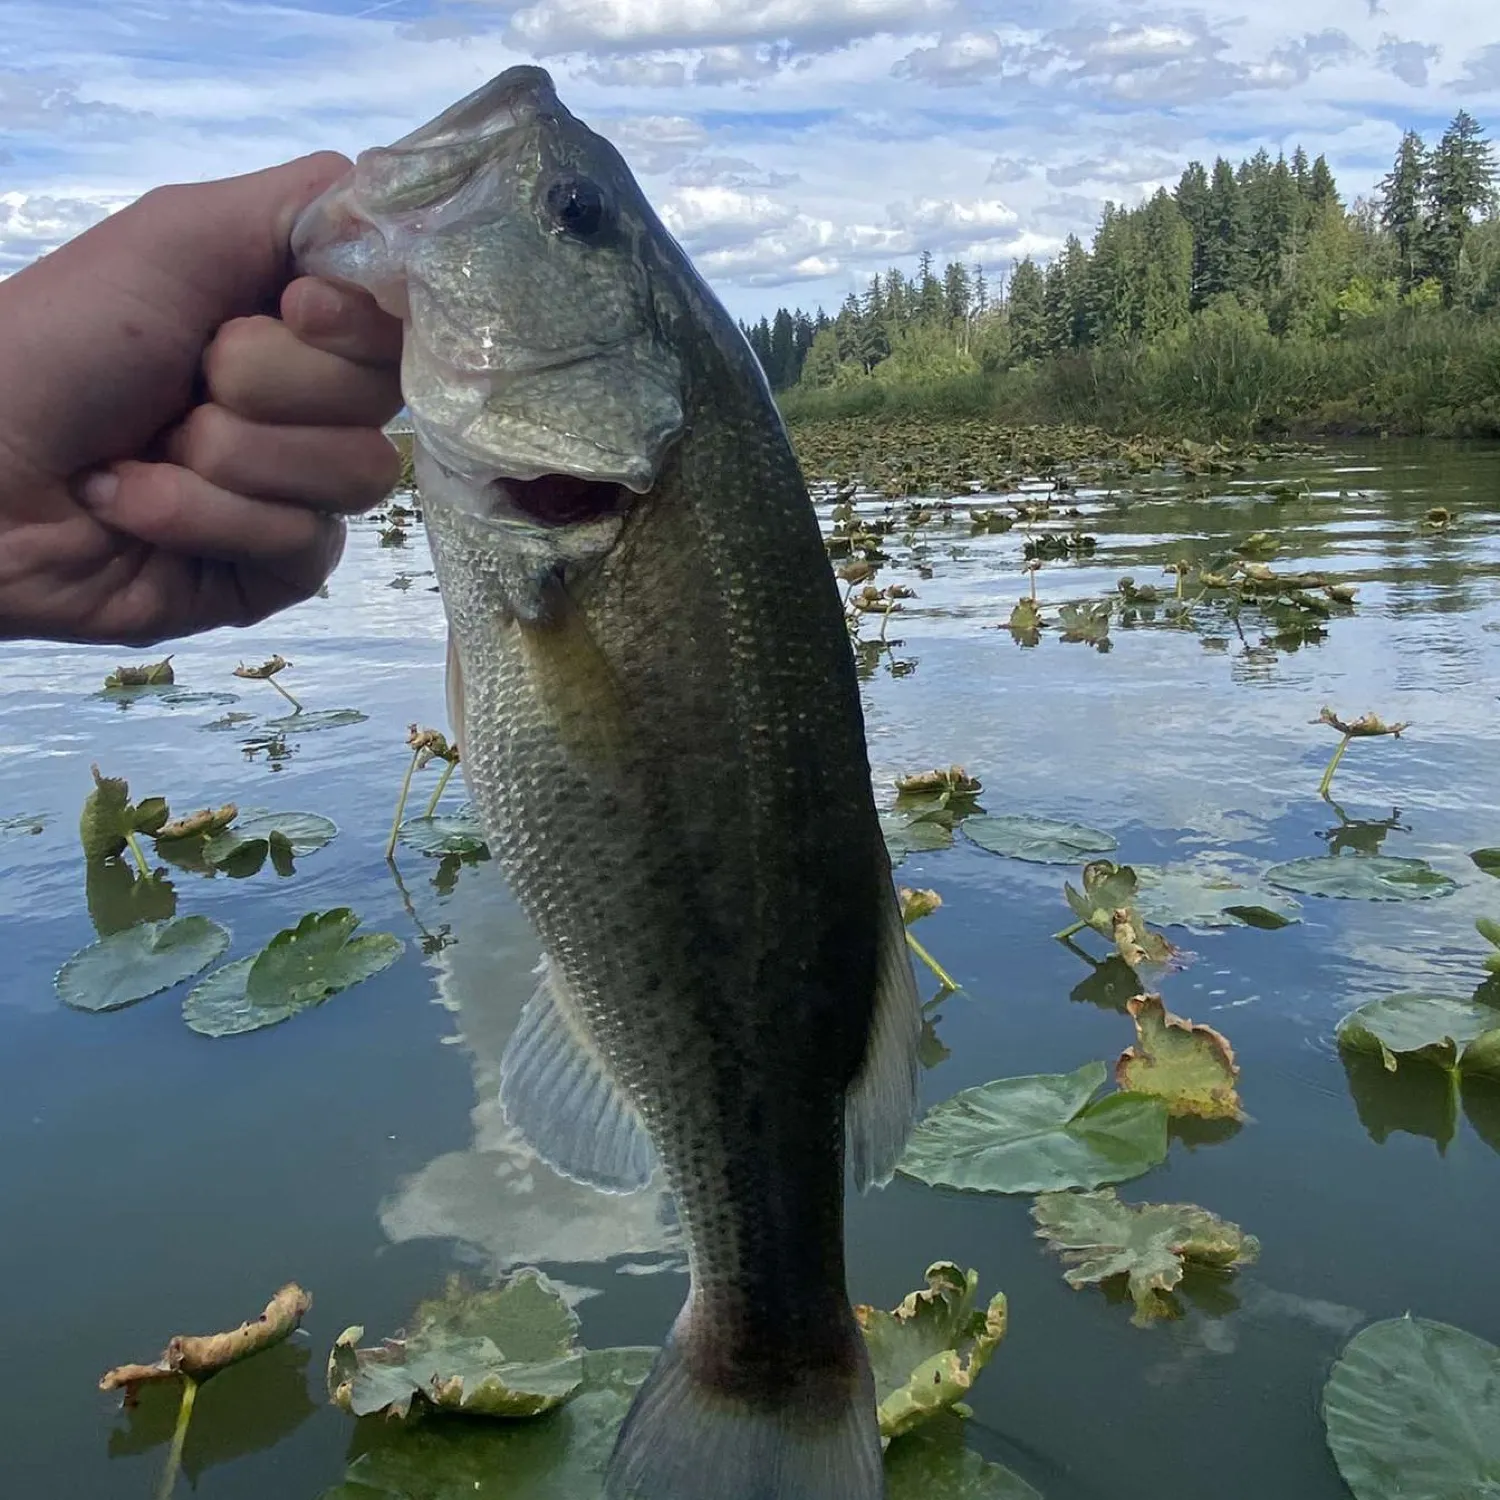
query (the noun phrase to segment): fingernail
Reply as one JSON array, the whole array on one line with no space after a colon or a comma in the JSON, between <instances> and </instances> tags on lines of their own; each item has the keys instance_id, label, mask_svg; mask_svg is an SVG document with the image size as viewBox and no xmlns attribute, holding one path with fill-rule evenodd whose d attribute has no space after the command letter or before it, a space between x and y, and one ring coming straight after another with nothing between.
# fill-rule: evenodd
<instances>
[{"instance_id":1,"label":"fingernail","mask_svg":"<svg viewBox=\"0 0 1500 1500\"><path fill-rule=\"evenodd\" d=\"M77 493L82 503L89 509L107 507L116 497L120 484L119 477L111 470L100 470L92 473L77 486Z\"/></svg>"}]
</instances>

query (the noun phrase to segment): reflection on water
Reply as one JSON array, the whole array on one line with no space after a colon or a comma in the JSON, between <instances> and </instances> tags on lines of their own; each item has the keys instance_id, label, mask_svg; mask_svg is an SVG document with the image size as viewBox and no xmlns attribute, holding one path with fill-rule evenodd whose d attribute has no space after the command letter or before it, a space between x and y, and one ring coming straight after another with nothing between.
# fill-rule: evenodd
<instances>
[{"instance_id":1,"label":"reflection on water","mask_svg":"<svg viewBox=\"0 0 1500 1500\"><path fill-rule=\"evenodd\" d=\"M1123 1195L1202 1204L1261 1238L1262 1259L1230 1280L1189 1276L1173 1322L1144 1332L1102 1291L1072 1292L1034 1235L1026 1201L938 1193L903 1180L850 1206L850 1284L858 1300L893 1306L934 1259L957 1259L1010 1297L1011 1333L975 1390L969 1441L1058 1500L1343 1496L1317 1422L1317 1393L1338 1345L1361 1320L1413 1310L1500 1342L1500 1313L1480 1246L1500 1238L1500 1087L1338 1056L1333 1028L1354 1005L1402 989L1468 996L1484 976L1476 916L1500 916L1500 884L1475 870L1467 851L1500 842L1493 766L1500 635L1500 451L1388 443L1213 481L1149 476L1110 492L1081 488L1045 518L973 529L960 506L896 507L875 582L910 589L885 625L868 615L857 648L877 790L888 808L896 775L959 763L981 778L989 813L1038 813L1110 830L1135 866L1226 868L1253 881L1272 863L1315 855L1419 857L1460 883L1446 899L1381 904L1303 896L1291 927L1172 929L1184 962L1154 979L1171 1011L1224 1030L1236 1048L1247 1124L1174 1130L1169 1161ZM658 1343L683 1294L682 1245L664 1195L601 1196L556 1177L510 1131L497 1102L499 1057L532 984L537 947L488 859L383 854L412 722L443 726L443 621L420 531L395 548L361 523L328 594L256 629L173 644L173 689L112 697L99 684L127 653L32 645L9 650L0 707L0 913L9 961L0 994L0 1285L11 1288L0 1377L0 1467L19 1493L131 1500L151 1492L175 1412L160 1392L123 1417L94 1389L100 1369L158 1348L173 1330L229 1326L288 1278L314 1292L305 1335L205 1386L184 1460L199 1500L312 1499L341 1476L355 1431L321 1396L325 1352L349 1323L393 1333L456 1265L491 1274L539 1263L576 1298L591 1345ZM996 1077L1113 1062L1135 1037L1124 1008L1140 982L1091 932L1059 944L1072 870L999 859L962 839L902 864L901 882L942 894L920 937L964 987L927 1005L922 1058L929 1102ZM280 1028L217 1042L187 1032L175 991L109 1016L67 1011L52 994L52 974L77 947L137 921L203 912L232 928L237 957L308 912L342 905L409 940L401 963ZM227 879L185 854L148 879L129 857L85 866L75 832L92 762L184 811L225 803L326 814L340 833L283 878L270 865ZM1178 562L1213 570L1258 531L1257 562L1357 589L1353 609L1176 595ZM1314 720L1324 706L1413 722L1403 739L1353 747L1325 804L1314 793L1335 742ZM273 692L232 678L236 663L291 657L301 720ZM1044 624L1013 635L1010 613L1031 588L1029 541ZM1087 648L1089 609L1108 600L1107 652ZM1037 540L1077 529L1096 539L1092 550ZM1454 511L1446 531L1422 525L1434 504ZM862 496L854 510L879 522L884 503Z\"/></svg>"},{"instance_id":2,"label":"reflection on water","mask_svg":"<svg viewBox=\"0 0 1500 1500\"><path fill-rule=\"evenodd\" d=\"M474 1071L473 1141L432 1161L402 1184L380 1207L380 1223L394 1242L429 1238L454 1239L493 1276L526 1265L565 1267L563 1278L576 1293L602 1289L619 1269L639 1271L683 1264L670 1202L658 1184L629 1196L603 1194L563 1178L542 1163L508 1123L499 1102L500 1063L504 1048L535 982L536 943L516 908L504 898L494 869L483 868L470 875L457 899L443 910L455 941L439 945L431 956L437 1002L454 1014L453 1041L462 1046Z\"/></svg>"}]
</instances>

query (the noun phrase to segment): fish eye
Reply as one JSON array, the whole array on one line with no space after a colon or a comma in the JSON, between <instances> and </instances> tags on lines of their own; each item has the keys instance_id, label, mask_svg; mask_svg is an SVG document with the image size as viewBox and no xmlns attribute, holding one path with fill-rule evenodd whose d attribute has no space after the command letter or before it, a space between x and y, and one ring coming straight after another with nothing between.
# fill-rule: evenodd
<instances>
[{"instance_id":1,"label":"fish eye","mask_svg":"<svg viewBox=\"0 0 1500 1500\"><path fill-rule=\"evenodd\" d=\"M592 237L603 227L606 215L604 194L598 185L586 177L569 174L555 179L547 189L545 199L547 210L559 228L571 234L584 238Z\"/></svg>"}]
</instances>

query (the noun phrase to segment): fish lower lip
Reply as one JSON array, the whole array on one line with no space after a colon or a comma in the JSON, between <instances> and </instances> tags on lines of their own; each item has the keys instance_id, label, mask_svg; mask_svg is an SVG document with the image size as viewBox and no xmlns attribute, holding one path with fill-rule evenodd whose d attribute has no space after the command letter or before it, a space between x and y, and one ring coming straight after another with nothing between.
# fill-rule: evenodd
<instances>
[{"instance_id":1,"label":"fish lower lip","mask_svg":"<svg viewBox=\"0 0 1500 1500\"><path fill-rule=\"evenodd\" d=\"M531 480L503 480L496 483L498 507L518 517L544 527L562 527L596 521L621 513L631 499L631 492L618 483L593 481L566 474L547 474Z\"/></svg>"}]
</instances>

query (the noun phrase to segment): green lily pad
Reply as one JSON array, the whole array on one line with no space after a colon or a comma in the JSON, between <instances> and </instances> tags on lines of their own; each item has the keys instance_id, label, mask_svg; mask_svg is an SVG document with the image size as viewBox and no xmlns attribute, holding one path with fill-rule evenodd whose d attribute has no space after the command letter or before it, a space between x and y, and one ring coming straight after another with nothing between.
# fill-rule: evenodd
<instances>
[{"instance_id":1,"label":"green lily pad","mask_svg":"<svg viewBox=\"0 0 1500 1500\"><path fill-rule=\"evenodd\" d=\"M1392 996L1366 1003L1342 1018L1336 1033L1339 1045L1378 1054L1387 1072L1396 1072L1401 1058L1412 1058L1452 1070L1500 1076L1500 1010L1469 999L1412 993Z\"/></svg>"},{"instance_id":2,"label":"green lily pad","mask_svg":"<svg viewBox=\"0 0 1500 1500\"><path fill-rule=\"evenodd\" d=\"M128 837L134 834L153 834L167 822L169 814L166 800L160 797L147 798L137 805L130 804L128 784L124 779L103 777L95 765L92 770L96 787L86 798L80 817L80 837L87 860L101 860L118 854L126 848Z\"/></svg>"},{"instance_id":3,"label":"green lily pad","mask_svg":"<svg viewBox=\"0 0 1500 1500\"><path fill-rule=\"evenodd\" d=\"M854 1309L873 1365L881 1435L887 1439L903 1435L962 1400L1004 1336L1008 1308L1003 1294L997 1294L983 1310L976 1306L978 1272L964 1271L951 1262L936 1262L926 1270L927 1290L910 1293L892 1313L861 1305Z\"/></svg>"},{"instance_id":4,"label":"green lily pad","mask_svg":"<svg viewBox=\"0 0 1500 1500\"><path fill-rule=\"evenodd\" d=\"M300 1008L320 1001L385 969L399 957L405 945L402 940L389 932L351 936L361 920L347 907L319 913L307 913L294 928L279 932L256 958L246 983L246 995L252 1005L292 1004Z\"/></svg>"},{"instance_id":5,"label":"green lily pad","mask_svg":"<svg viewBox=\"0 0 1500 1500\"><path fill-rule=\"evenodd\" d=\"M313 852L327 844L338 832L336 824L322 815L300 812L272 812L247 817L204 841L201 853L209 863L233 874L253 874L269 855L281 873L289 873L290 860Z\"/></svg>"},{"instance_id":6,"label":"green lily pad","mask_svg":"<svg viewBox=\"0 0 1500 1500\"><path fill-rule=\"evenodd\" d=\"M369 715L357 709L344 708L340 709L303 711L266 720L266 727L281 733L306 733L349 726L366 721Z\"/></svg>"},{"instance_id":7,"label":"green lily pad","mask_svg":"<svg viewBox=\"0 0 1500 1500\"><path fill-rule=\"evenodd\" d=\"M1500 878L1500 848L1492 848L1477 849L1471 853L1471 859L1478 869L1487 874Z\"/></svg>"},{"instance_id":8,"label":"green lily pad","mask_svg":"<svg viewBox=\"0 0 1500 1500\"><path fill-rule=\"evenodd\" d=\"M1136 866L1138 911L1148 920L1164 926L1174 925L1200 930L1246 925L1272 930L1297 921L1298 904L1275 890L1241 882L1227 871L1207 865L1176 867Z\"/></svg>"},{"instance_id":9,"label":"green lily pad","mask_svg":"<svg viewBox=\"0 0 1500 1500\"><path fill-rule=\"evenodd\" d=\"M217 1037L241 1034L279 1023L391 965L404 950L403 940L389 933L373 933L350 938L359 919L347 908L305 915L295 928L282 930L259 954L228 964L199 983L184 1000L184 1018L189 1027L200 1034Z\"/></svg>"},{"instance_id":10,"label":"green lily pad","mask_svg":"<svg viewBox=\"0 0 1500 1500\"><path fill-rule=\"evenodd\" d=\"M382 1424L372 1436L376 1445L351 1464L342 1483L323 1493L321 1500L599 1500L604 1472L620 1426L638 1387L652 1367L657 1351L649 1348L625 1348L581 1353L581 1383L571 1401L537 1420L516 1422L436 1422Z\"/></svg>"},{"instance_id":11,"label":"green lily pad","mask_svg":"<svg viewBox=\"0 0 1500 1500\"><path fill-rule=\"evenodd\" d=\"M964 1444L964 1422L952 1413L946 1413L912 1433L893 1441L887 1451L885 1465L887 1500L1042 1500L1038 1491L1008 1468L988 1461Z\"/></svg>"},{"instance_id":12,"label":"green lily pad","mask_svg":"<svg viewBox=\"0 0 1500 1500\"><path fill-rule=\"evenodd\" d=\"M970 840L991 853L1037 863L1075 864L1089 855L1110 852L1118 847L1117 840L1109 833L1076 823L1026 815L987 816L969 818L963 825L963 831Z\"/></svg>"},{"instance_id":13,"label":"green lily pad","mask_svg":"<svg viewBox=\"0 0 1500 1500\"><path fill-rule=\"evenodd\" d=\"M1373 1323L1354 1336L1335 1364L1323 1394L1322 1411L1329 1447L1344 1479L1357 1500L1491 1500L1500 1494L1500 1348L1454 1326L1409 1316Z\"/></svg>"},{"instance_id":14,"label":"green lily pad","mask_svg":"<svg viewBox=\"0 0 1500 1500\"><path fill-rule=\"evenodd\" d=\"M75 1008L97 1012L119 1009L164 991L195 975L222 956L231 941L228 929L201 914L171 920L138 924L100 939L69 958L56 975L55 986L62 1001Z\"/></svg>"},{"instance_id":15,"label":"green lily pad","mask_svg":"<svg viewBox=\"0 0 1500 1500\"><path fill-rule=\"evenodd\" d=\"M1061 1255L1068 1268L1063 1279L1075 1289L1124 1276L1136 1310L1131 1321L1137 1326L1149 1326L1154 1320L1177 1315L1169 1295L1181 1280L1188 1260L1223 1270L1254 1261L1259 1252L1259 1240L1195 1204L1129 1204L1121 1201L1113 1187L1094 1192L1042 1193L1031 1207L1040 1238Z\"/></svg>"},{"instance_id":16,"label":"green lily pad","mask_svg":"<svg viewBox=\"0 0 1500 1500\"><path fill-rule=\"evenodd\" d=\"M452 1282L445 1297L422 1304L417 1310L412 1333L376 1348L356 1348L362 1329L356 1326L340 1335L329 1358L327 1377L330 1399L354 1416L408 1417L417 1397L419 1413L426 1405L477 1416L531 1418L564 1403L583 1383L583 1355L577 1344L578 1319L555 1289L539 1272L527 1269L500 1288L466 1295Z\"/></svg>"},{"instance_id":17,"label":"green lily pad","mask_svg":"<svg viewBox=\"0 0 1500 1500\"><path fill-rule=\"evenodd\" d=\"M1127 1092L1094 1099L1108 1075L1103 1062L1090 1062L1071 1074L1023 1076L999 1080L962 1092L931 1110L918 1124L899 1169L903 1174L932 1185L987 1192L1024 1193L1097 1186L1136 1178L1167 1157L1167 1106L1158 1099Z\"/></svg>"},{"instance_id":18,"label":"green lily pad","mask_svg":"<svg viewBox=\"0 0 1500 1500\"><path fill-rule=\"evenodd\" d=\"M881 815L880 824L893 864L897 864L909 854L934 851L951 847L954 841L953 829L948 823L925 817L909 818L898 812Z\"/></svg>"},{"instance_id":19,"label":"green lily pad","mask_svg":"<svg viewBox=\"0 0 1500 1500\"><path fill-rule=\"evenodd\" d=\"M1273 866L1266 873L1266 879L1272 884L1301 894L1381 901L1424 899L1446 896L1456 889L1456 883L1420 859L1378 855L1311 856Z\"/></svg>"},{"instance_id":20,"label":"green lily pad","mask_svg":"<svg viewBox=\"0 0 1500 1500\"><path fill-rule=\"evenodd\" d=\"M402 823L399 833L401 842L425 854L436 855L478 856L488 852L484 830L477 817L471 811L453 814L411 818Z\"/></svg>"}]
</instances>

